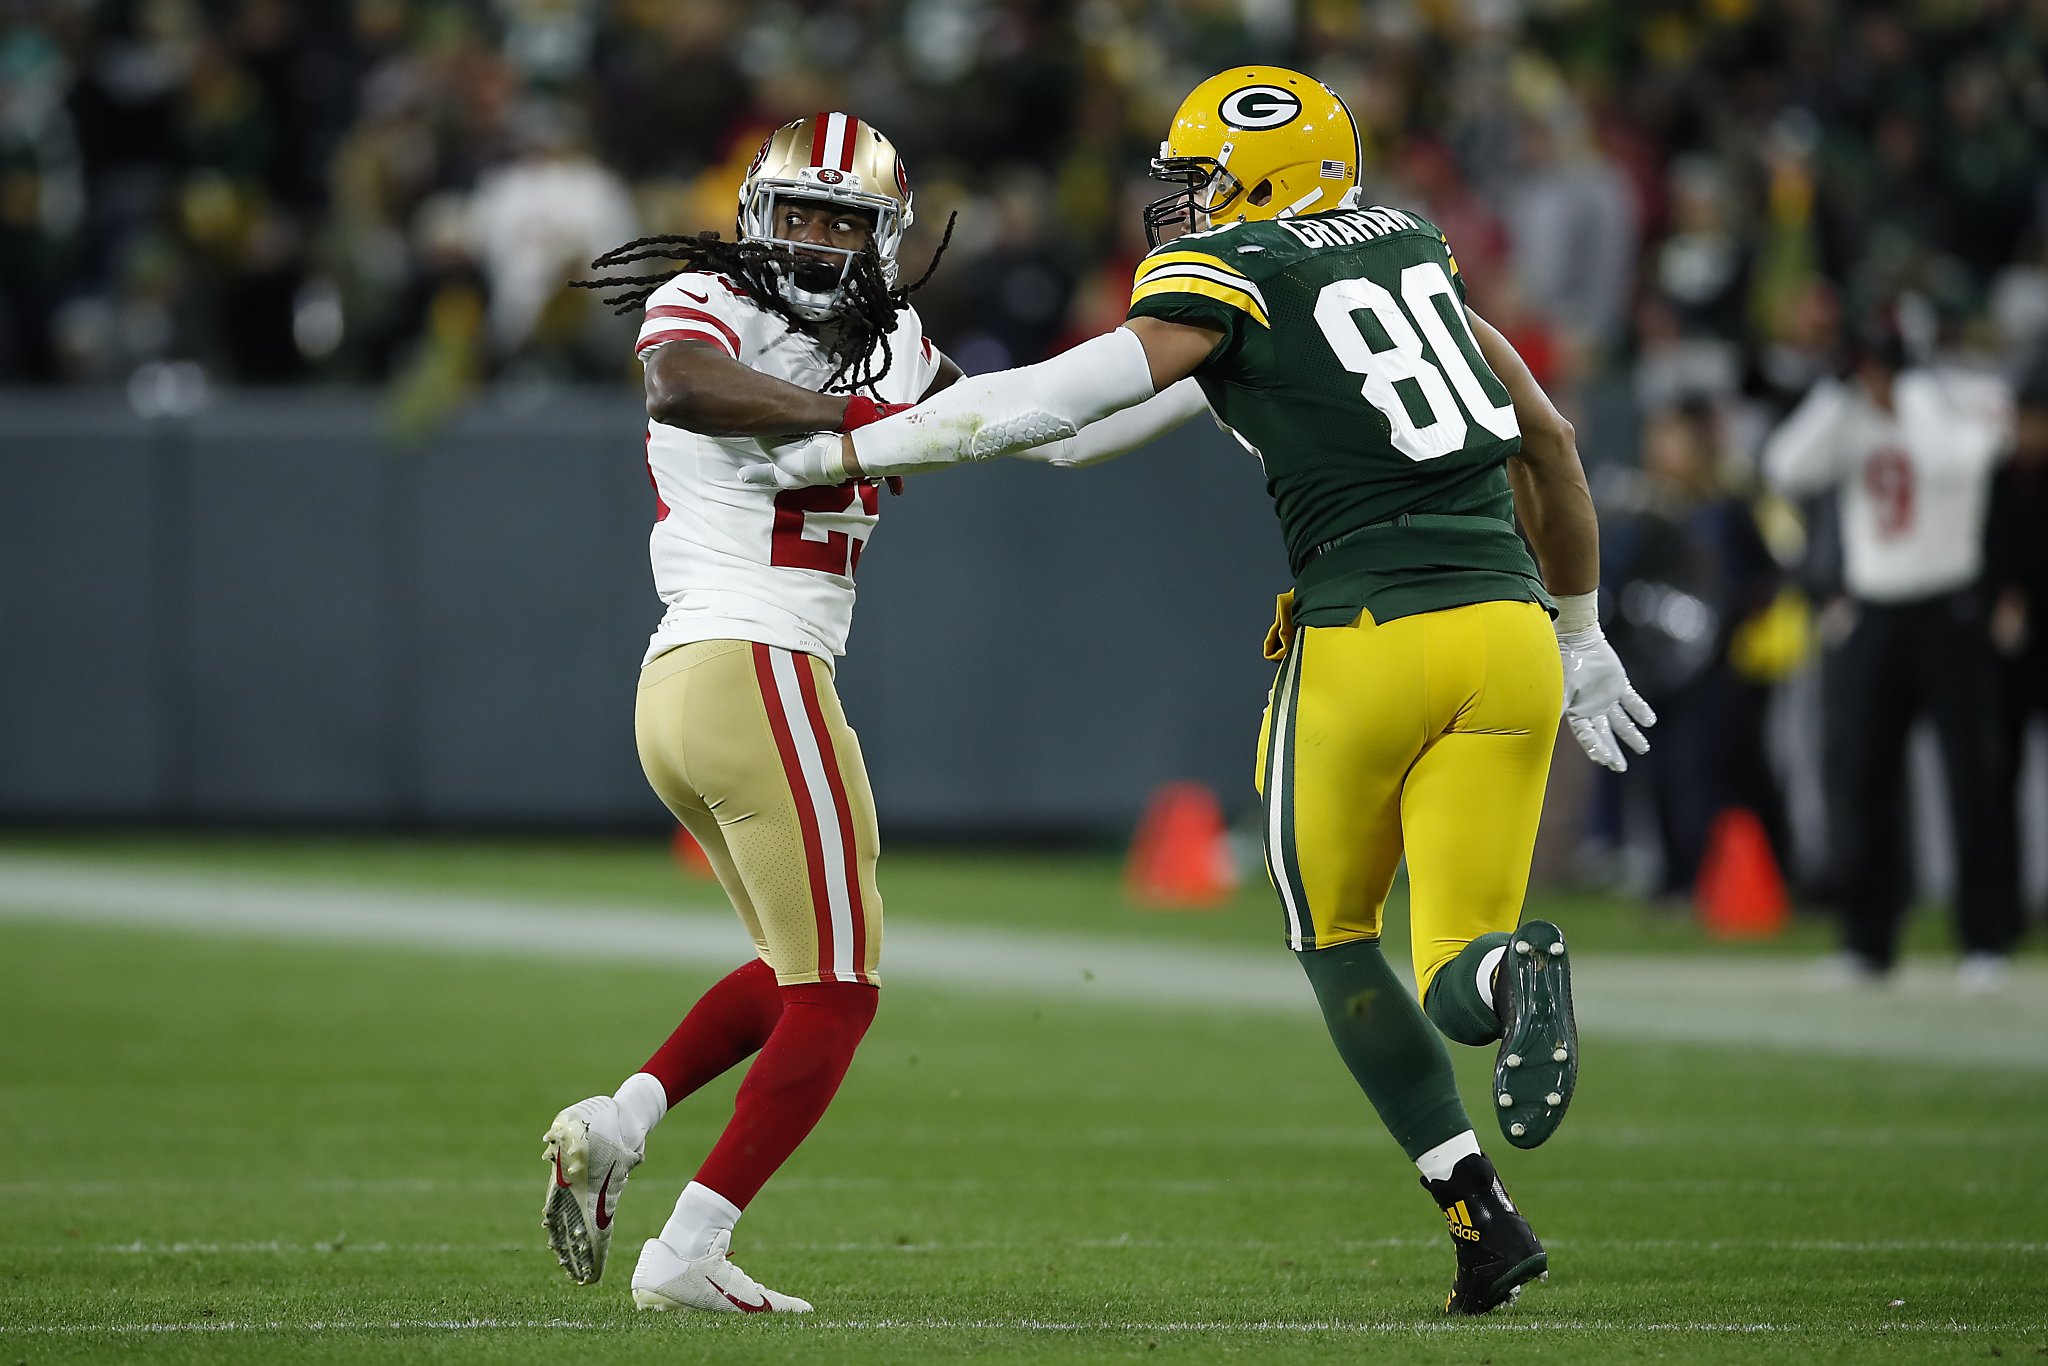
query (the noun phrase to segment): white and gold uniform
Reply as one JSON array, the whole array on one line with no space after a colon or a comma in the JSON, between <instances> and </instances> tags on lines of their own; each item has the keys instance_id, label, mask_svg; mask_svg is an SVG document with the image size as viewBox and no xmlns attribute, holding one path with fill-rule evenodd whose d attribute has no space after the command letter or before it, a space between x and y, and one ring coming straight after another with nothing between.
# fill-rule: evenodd
<instances>
[{"instance_id":1,"label":"white and gold uniform","mask_svg":"<svg viewBox=\"0 0 2048 1366\"><path fill-rule=\"evenodd\" d=\"M659 514L649 541L654 577L666 610L650 641L636 700L636 732L642 765L660 797L700 844L764 957L784 985L824 981L875 983L881 936L881 903L873 878L878 844L873 800L860 750L833 688L831 661L845 650L855 595L854 572L879 516L879 490L867 483L780 492L740 481L737 470L767 458L757 439L713 437L650 421L646 456ZM644 360L665 343L703 342L762 372L810 389L821 389L837 365L814 341L715 273L681 273L650 296L636 349ZM889 340L891 366L869 395L881 402L912 403L929 387L941 364L914 310L904 309Z\"/></svg>"}]
</instances>

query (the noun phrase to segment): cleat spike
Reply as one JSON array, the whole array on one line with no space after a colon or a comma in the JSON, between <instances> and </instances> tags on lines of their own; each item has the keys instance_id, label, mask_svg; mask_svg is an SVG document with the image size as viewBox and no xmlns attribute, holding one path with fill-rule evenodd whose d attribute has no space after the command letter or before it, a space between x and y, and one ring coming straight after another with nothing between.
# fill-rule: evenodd
<instances>
[{"instance_id":1,"label":"cleat spike","mask_svg":"<svg viewBox=\"0 0 2048 1366\"><path fill-rule=\"evenodd\" d=\"M1512 1136L1517 1137L1523 1136L1526 1132L1526 1125L1520 1122L1515 1122L1510 1127L1510 1132Z\"/></svg>"},{"instance_id":2,"label":"cleat spike","mask_svg":"<svg viewBox=\"0 0 2048 1366\"><path fill-rule=\"evenodd\" d=\"M1558 1105L1562 1103L1562 1097L1560 1093L1553 1091L1546 1094L1545 1101L1547 1105L1554 1106Z\"/></svg>"},{"instance_id":3,"label":"cleat spike","mask_svg":"<svg viewBox=\"0 0 2048 1366\"><path fill-rule=\"evenodd\" d=\"M1569 1055L1569 1050L1561 1045L1553 1051L1552 1057L1554 1062L1563 1062L1567 1060Z\"/></svg>"},{"instance_id":4,"label":"cleat spike","mask_svg":"<svg viewBox=\"0 0 2048 1366\"><path fill-rule=\"evenodd\" d=\"M1551 956L1556 957L1562 956L1565 951L1564 944L1560 941L1552 943L1549 947L1548 951Z\"/></svg>"},{"instance_id":5,"label":"cleat spike","mask_svg":"<svg viewBox=\"0 0 2048 1366\"><path fill-rule=\"evenodd\" d=\"M1510 1068L1517 1068L1521 1066L1523 1060L1519 1054L1509 1054L1505 1059L1505 1065Z\"/></svg>"},{"instance_id":6,"label":"cleat spike","mask_svg":"<svg viewBox=\"0 0 2048 1366\"><path fill-rule=\"evenodd\" d=\"M1498 1096L1498 1103L1501 1108L1507 1108L1512 1106L1514 1102L1511 1094L1507 1092L1501 1092Z\"/></svg>"},{"instance_id":7,"label":"cleat spike","mask_svg":"<svg viewBox=\"0 0 2048 1366\"><path fill-rule=\"evenodd\" d=\"M1532 951L1532 946L1528 941L1517 939L1514 944L1514 950L1519 955L1528 956Z\"/></svg>"}]
</instances>

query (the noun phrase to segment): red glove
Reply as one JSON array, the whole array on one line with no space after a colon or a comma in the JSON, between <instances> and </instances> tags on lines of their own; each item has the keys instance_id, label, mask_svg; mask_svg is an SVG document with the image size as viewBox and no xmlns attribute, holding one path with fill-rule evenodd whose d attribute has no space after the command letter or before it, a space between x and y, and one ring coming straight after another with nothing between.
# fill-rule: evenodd
<instances>
[{"instance_id":1,"label":"red glove","mask_svg":"<svg viewBox=\"0 0 2048 1366\"><path fill-rule=\"evenodd\" d=\"M840 431L849 432L910 408L915 404L881 402L863 395L856 394L849 397L842 418ZM896 476L887 476L885 482L891 494L901 496L904 487L902 479Z\"/></svg>"},{"instance_id":2,"label":"red glove","mask_svg":"<svg viewBox=\"0 0 2048 1366\"><path fill-rule=\"evenodd\" d=\"M863 395L855 394L848 398L840 426L841 432L849 432L910 408L914 404L880 402Z\"/></svg>"}]
</instances>

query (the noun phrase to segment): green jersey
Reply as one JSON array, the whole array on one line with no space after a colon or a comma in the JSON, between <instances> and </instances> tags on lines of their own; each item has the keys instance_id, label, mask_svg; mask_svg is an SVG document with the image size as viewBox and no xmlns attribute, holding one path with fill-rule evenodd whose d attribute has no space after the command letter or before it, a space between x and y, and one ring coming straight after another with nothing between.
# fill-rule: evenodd
<instances>
[{"instance_id":1,"label":"green jersey","mask_svg":"<svg viewBox=\"0 0 2048 1366\"><path fill-rule=\"evenodd\" d=\"M1363 610L1382 620L1489 600L1547 601L1533 560L1516 532L1505 461L1520 449L1520 431L1506 389L1482 359L1465 316L1463 282L1443 234L1419 216L1389 208L1358 208L1228 227L1178 238L1147 256L1137 269L1129 314L1219 328L1225 338L1195 375L1216 415L1262 461L1295 580L1294 621L1304 625L1348 625Z\"/></svg>"}]
</instances>

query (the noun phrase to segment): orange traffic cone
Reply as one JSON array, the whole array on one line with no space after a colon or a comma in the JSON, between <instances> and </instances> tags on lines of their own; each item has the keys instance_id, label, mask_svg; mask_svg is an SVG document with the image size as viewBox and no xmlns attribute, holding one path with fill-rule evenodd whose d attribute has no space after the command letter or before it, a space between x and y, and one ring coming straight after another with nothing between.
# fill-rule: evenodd
<instances>
[{"instance_id":1,"label":"orange traffic cone","mask_svg":"<svg viewBox=\"0 0 2048 1366\"><path fill-rule=\"evenodd\" d=\"M1744 808L1728 808L1715 817L1695 891L1696 905L1709 932L1720 938L1764 938L1780 934L1788 923L1790 907L1785 885L1758 816Z\"/></svg>"},{"instance_id":2,"label":"orange traffic cone","mask_svg":"<svg viewBox=\"0 0 2048 1366\"><path fill-rule=\"evenodd\" d=\"M672 853L677 863L686 875L696 879L709 880L714 879L716 875L703 849L686 828L678 824L672 839Z\"/></svg>"},{"instance_id":3,"label":"orange traffic cone","mask_svg":"<svg viewBox=\"0 0 2048 1366\"><path fill-rule=\"evenodd\" d=\"M1134 837L1126 867L1125 882L1128 895L1141 905L1164 910L1213 906L1229 897L1238 883L1222 811L1214 793L1199 783L1184 782L1165 784L1154 792Z\"/></svg>"}]
</instances>

